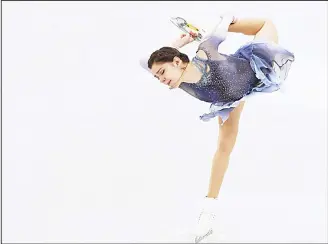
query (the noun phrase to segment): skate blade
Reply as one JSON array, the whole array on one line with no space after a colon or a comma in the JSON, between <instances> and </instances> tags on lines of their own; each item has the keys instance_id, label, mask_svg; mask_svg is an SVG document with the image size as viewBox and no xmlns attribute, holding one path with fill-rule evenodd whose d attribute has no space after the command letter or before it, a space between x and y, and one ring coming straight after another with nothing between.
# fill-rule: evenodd
<instances>
[{"instance_id":1,"label":"skate blade","mask_svg":"<svg viewBox=\"0 0 328 244\"><path fill-rule=\"evenodd\" d=\"M213 230L211 228L205 235L201 236L197 236L195 239L195 243L199 243L205 239L206 238L213 234Z\"/></svg>"},{"instance_id":2,"label":"skate blade","mask_svg":"<svg viewBox=\"0 0 328 244\"><path fill-rule=\"evenodd\" d=\"M192 33L191 32L197 35L195 38L196 41L201 41L203 38L205 34L205 31L196 27L189 23L184 19L180 17L171 17L170 20L173 24L179 28L179 29L188 34Z\"/></svg>"}]
</instances>

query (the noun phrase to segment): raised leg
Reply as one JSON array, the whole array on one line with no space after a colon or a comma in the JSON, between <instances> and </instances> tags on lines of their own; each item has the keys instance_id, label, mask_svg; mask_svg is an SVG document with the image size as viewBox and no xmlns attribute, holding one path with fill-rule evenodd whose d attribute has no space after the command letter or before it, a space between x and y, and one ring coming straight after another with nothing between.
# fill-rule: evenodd
<instances>
[{"instance_id":1,"label":"raised leg","mask_svg":"<svg viewBox=\"0 0 328 244\"><path fill-rule=\"evenodd\" d=\"M278 35L276 27L272 21L267 19L266 19L244 18L246 19L238 19L235 24L233 24L229 26L229 32L242 33L246 35L255 35L254 40L258 40L270 42L272 41L276 43L278 43Z\"/></svg>"}]
</instances>

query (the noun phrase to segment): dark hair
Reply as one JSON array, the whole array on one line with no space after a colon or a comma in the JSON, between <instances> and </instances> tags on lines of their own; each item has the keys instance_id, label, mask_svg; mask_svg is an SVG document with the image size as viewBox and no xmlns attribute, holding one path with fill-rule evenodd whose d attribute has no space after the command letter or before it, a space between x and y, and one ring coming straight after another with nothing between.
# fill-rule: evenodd
<instances>
[{"instance_id":1,"label":"dark hair","mask_svg":"<svg viewBox=\"0 0 328 244\"><path fill-rule=\"evenodd\" d=\"M148 61L148 68L152 69L151 68L154 63L161 62L163 63L168 62L172 62L174 58L175 57L179 57L184 63L188 63L189 61L189 59L187 55L178 51L176 48L168 47L163 47L159 49L152 53Z\"/></svg>"}]
</instances>

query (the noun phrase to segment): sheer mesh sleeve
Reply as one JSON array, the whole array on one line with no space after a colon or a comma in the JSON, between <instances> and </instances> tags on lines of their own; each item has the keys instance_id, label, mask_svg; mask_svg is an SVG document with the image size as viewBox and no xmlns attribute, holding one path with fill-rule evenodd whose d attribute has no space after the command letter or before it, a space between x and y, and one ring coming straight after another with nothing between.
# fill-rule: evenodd
<instances>
[{"instance_id":1,"label":"sheer mesh sleeve","mask_svg":"<svg viewBox=\"0 0 328 244\"><path fill-rule=\"evenodd\" d=\"M146 57L144 57L140 59L139 62L140 66L147 71L150 72L150 69L148 67L148 58Z\"/></svg>"},{"instance_id":2,"label":"sheer mesh sleeve","mask_svg":"<svg viewBox=\"0 0 328 244\"><path fill-rule=\"evenodd\" d=\"M208 59L219 60L223 58L224 58L224 56L218 52L218 48L221 43L225 40L228 33L228 29L233 20L233 16L229 15L225 15L220 18L220 21L215 27L209 35L205 36L203 41L200 44L197 51L201 50L205 52L208 57Z\"/></svg>"}]
</instances>

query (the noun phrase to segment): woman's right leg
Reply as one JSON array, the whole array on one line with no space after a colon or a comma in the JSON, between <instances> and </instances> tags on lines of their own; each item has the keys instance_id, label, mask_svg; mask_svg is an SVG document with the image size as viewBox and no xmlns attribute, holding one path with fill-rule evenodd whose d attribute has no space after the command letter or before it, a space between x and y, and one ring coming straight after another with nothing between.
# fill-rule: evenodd
<instances>
[{"instance_id":1,"label":"woman's right leg","mask_svg":"<svg viewBox=\"0 0 328 244\"><path fill-rule=\"evenodd\" d=\"M235 144L238 132L239 121L241 113L243 109L245 102L241 102L230 114L228 119L221 127L221 122L219 118L220 127L219 132L219 136L218 147L214 156L212 165L210 182L207 197L203 199L205 200L199 219L195 241L197 243L213 232L212 226L215 215L215 206L221 185L228 166L230 155Z\"/></svg>"},{"instance_id":2,"label":"woman's right leg","mask_svg":"<svg viewBox=\"0 0 328 244\"><path fill-rule=\"evenodd\" d=\"M207 197L210 198L217 198L222 184L225 173L227 169L231 153L234 147L238 133L239 124L240 118L245 102L241 102L230 114L228 120L220 127L219 132L219 138L216 152L213 159L211 173L210 182ZM222 123L219 121L220 125Z\"/></svg>"}]
</instances>

